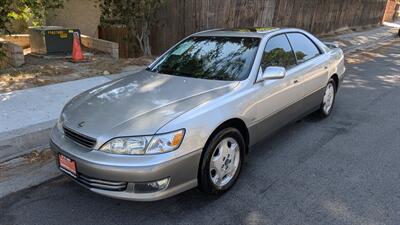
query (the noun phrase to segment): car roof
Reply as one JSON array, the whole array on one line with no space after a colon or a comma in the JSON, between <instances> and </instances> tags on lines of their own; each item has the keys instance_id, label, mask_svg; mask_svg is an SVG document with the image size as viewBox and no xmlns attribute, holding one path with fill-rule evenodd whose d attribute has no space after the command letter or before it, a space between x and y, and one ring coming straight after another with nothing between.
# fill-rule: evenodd
<instances>
[{"instance_id":1,"label":"car roof","mask_svg":"<svg viewBox=\"0 0 400 225\"><path fill-rule=\"evenodd\" d=\"M246 37L256 37L261 38L265 36L267 34L274 31L280 30L280 28L272 27L251 27L249 28L238 28L222 29L218 29L208 30L193 34L193 36L227 36Z\"/></svg>"}]
</instances>

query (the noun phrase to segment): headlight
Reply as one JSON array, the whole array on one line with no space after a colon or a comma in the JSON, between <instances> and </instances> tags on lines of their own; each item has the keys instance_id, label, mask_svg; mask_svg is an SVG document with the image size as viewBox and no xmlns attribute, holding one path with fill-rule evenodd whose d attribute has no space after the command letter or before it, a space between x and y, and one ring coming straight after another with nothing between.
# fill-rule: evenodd
<instances>
[{"instance_id":1,"label":"headlight","mask_svg":"<svg viewBox=\"0 0 400 225\"><path fill-rule=\"evenodd\" d=\"M175 150L179 147L183 139L184 135L184 130L180 130L173 132L159 135L155 135L150 142L148 148L147 146L146 154L154 154L168 152Z\"/></svg>"},{"instance_id":2,"label":"headlight","mask_svg":"<svg viewBox=\"0 0 400 225\"><path fill-rule=\"evenodd\" d=\"M145 154L145 149L151 137L145 136L141 137L116 138L109 141L100 148L99 150L104 152L116 154Z\"/></svg>"},{"instance_id":3,"label":"headlight","mask_svg":"<svg viewBox=\"0 0 400 225\"><path fill-rule=\"evenodd\" d=\"M99 151L115 154L143 155L144 154L156 154L168 152L175 150L179 147L183 139L185 131L183 130L184 129L164 134L149 136L127 137L116 138L109 141L100 148Z\"/></svg>"}]
</instances>

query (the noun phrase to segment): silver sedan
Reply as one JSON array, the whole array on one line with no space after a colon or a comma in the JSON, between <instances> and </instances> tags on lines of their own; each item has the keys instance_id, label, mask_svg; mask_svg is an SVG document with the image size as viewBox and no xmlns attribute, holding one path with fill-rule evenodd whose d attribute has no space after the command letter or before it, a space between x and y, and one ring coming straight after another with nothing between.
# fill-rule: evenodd
<instances>
[{"instance_id":1,"label":"silver sedan","mask_svg":"<svg viewBox=\"0 0 400 225\"><path fill-rule=\"evenodd\" d=\"M291 122L311 113L323 118L331 114L337 92L343 79L345 70L343 51L332 44L324 44L312 35L300 29L258 28L223 29L200 32L187 37L161 56L145 70L91 89L75 97L66 104L58 121L51 134L51 145L57 157L57 166L80 184L97 193L115 198L144 201L163 199L198 186L205 193L222 194L233 186L238 177L246 155L251 146Z\"/></svg>"}]
</instances>

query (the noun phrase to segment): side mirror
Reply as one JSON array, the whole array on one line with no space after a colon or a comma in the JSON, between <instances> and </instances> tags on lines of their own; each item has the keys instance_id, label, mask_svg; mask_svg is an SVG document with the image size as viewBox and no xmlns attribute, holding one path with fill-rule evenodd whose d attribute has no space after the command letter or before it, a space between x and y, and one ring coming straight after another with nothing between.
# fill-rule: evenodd
<instances>
[{"instance_id":1,"label":"side mirror","mask_svg":"<svg viewBox=\"0 0 400 225\"><path fill-rule=\"evenodd\" d=\"M261 80L276 79L281 79L285 77L286 73L286 69L284 67L270 66L271 67L267 67L262 74L262 78Z\"/></svg>"}]
</instances>

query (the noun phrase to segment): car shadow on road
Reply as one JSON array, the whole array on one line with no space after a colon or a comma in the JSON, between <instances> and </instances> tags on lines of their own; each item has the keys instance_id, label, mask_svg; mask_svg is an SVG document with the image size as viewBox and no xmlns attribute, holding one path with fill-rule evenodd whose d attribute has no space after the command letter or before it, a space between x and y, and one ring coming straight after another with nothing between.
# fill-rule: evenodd
<instances>
[{"instance_id":1,"label":"car shadow on road","mask_svg":"<svg viewBox=\"0 0 400 225\"><path fill-rule=\"evenodd\" d=\"M221 196L213 196L207 195L195 188L170 198L154 202L138 202L113 199L96 194L79 185L66 176L59 177L39 186L7 196L0 203L3 213L18 208L30 207L38 213L45 212L51 221L57 216L65 220L69 218L75 218L79 220L77 224L104 223L116 218L123 224L133 220L138 224L172 224L179 223L188 224L195 223L199 224L218 223L245 223L250 212L254 212L254 209L268 204L261 199L283 177L292 172L297 165L303 162L316 153L318 147L308 148L309 143L299 143L296 139L305 140L302 138L309 126L316 126L312 123L320 120L308 115L305 119L289 125L258 144L252 147L243 167L240 177L235 186L228 192ZM305 144L306 148L301 148L297 151L294 145ZM216 219L219 210L225 216ZM6 215L7 220L12 221L12 216ZM332 135L328 135L325 142L329 140ZM244 213L235 213L244 209ZM206 214L210 216L204 218ZM88 215L93 216L88 219Z\"/></svg>"}]
</instances>

